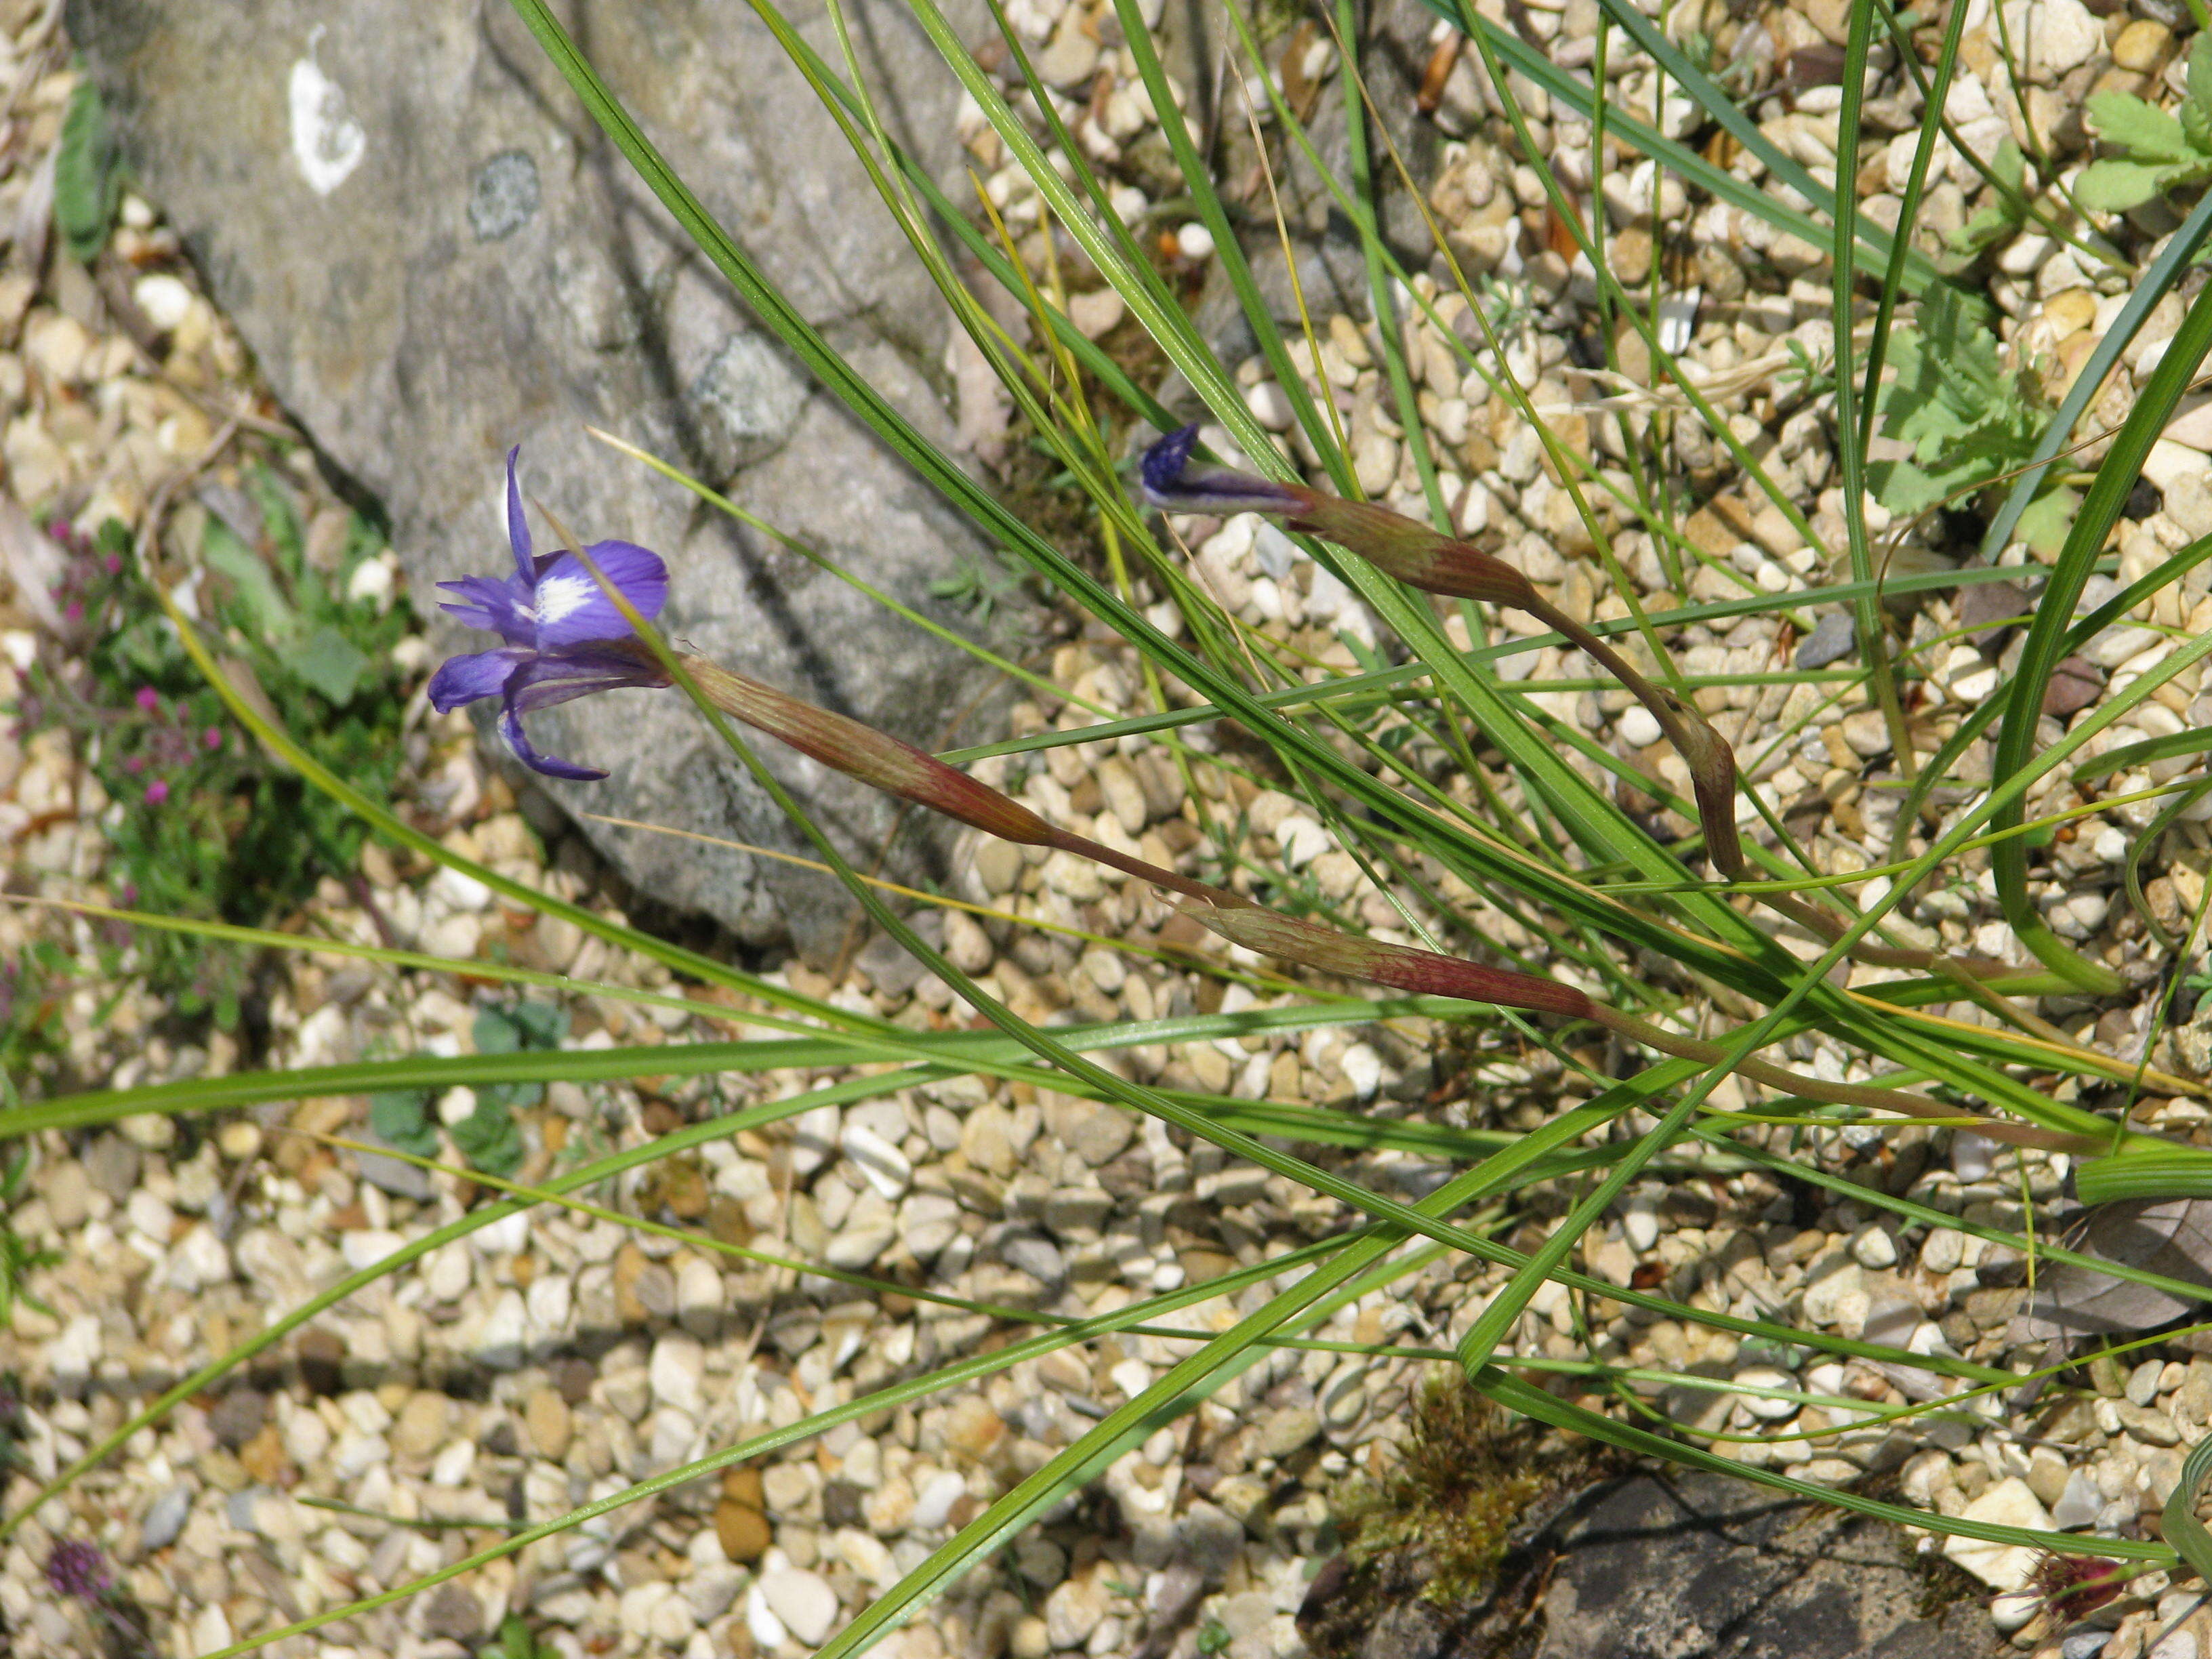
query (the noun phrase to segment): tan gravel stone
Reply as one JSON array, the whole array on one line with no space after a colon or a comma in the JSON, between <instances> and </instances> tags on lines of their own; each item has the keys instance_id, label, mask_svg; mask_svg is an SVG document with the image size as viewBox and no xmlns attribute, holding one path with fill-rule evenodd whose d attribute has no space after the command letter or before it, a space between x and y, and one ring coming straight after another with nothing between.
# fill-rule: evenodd
<instances>
[{"instance_id":1,"label":"tan gravel stone","mask_svg":"<svg viewBox=\"0 0 2212 1659\"><path fill-rule=\"evenodd\" d=\"M525 1407L525 1425L532 1446L539 1455L556 1463L565 1456L572 1438L573 1423L570 1407L556 1389L542 1387L532 1391Z\"/></svg>"},{"instance_id":2,"label":"tan gravel stone","mask_svg":"<svg viewBox=\"0 0 2212 1659\"><path fill-rule=\"evenodd\" d=\"M388 1436L395 1455L411 1460L428 1459L443 1443L452 1426L453 1401L447 1395L435 1390L420 1389L410 1394Z\"/></svg>"}]
</instances>

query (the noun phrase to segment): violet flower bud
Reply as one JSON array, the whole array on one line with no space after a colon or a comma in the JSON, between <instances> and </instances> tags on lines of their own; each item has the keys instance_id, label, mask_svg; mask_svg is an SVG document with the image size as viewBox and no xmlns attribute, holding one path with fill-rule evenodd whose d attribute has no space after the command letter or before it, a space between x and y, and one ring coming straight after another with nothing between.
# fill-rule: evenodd
<instances>
[{"instance_id":1,"label":"violet flower bud","mask_svg":"<svg viewBox=\"0 0 2212 1659\"><path fill-rule=\"evenodd\" d=\"M1146 501L1166 511L1224 514L1249 511L1281 516L1291 529L1313 533L1338 544L1407 584L1431 592L1507 605L1522 606L1536 595L1527 578L1513 566L1380 505L1353 501L1299 484L1281 483L1226 469L1193 465L1189 460L1199 428L1193 424L1162 438L1146 450L1139 467Z\"/></svg>"},{"instance_id":2,"label":"violet flower bud","mask_svg":"<svg viewBox=\"0 0 2212 1659\"><path fill-rule=\"evenodd\" d=\"M98 1601L113 1584L112 1575L100 1548L87 1540L65 1540L54 1544L45 1566L46 1579L56 1594L88 1602Z\"/></svg>"}]
</instances>

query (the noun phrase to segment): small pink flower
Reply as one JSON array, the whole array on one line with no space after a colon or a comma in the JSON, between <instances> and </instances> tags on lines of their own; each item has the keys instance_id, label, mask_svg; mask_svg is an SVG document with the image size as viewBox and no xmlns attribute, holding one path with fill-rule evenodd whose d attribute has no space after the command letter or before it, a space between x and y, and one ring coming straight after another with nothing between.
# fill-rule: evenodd
<instances>
[{"instance_id":1,"label":"small pink flower","mask_svg":"<svg viewBox=\"0 0 2212 1659\"><path fill-rule=\"evenodd\" d=\"M140 710L151 714L159 708L159 696L151 686L141 686L135 695L135 701Z\"/></svg>"},{"instance_id":2,"label":"small pink flower","mask_svg":"<svg viewBox=\"0 0 2212 1659\"><path fill-rule=\"evenodd\" d=\"M204 744L210 750L221 748L223 741L223 734L218 727L209 726L204 733Z\"/></svg>"},{"instance_id":3,"label":"small pink flower","mask_svg":"<svg viewBox=\"0 0 2212 1659\"><path fill-rule=\"evenodd\" d=\"M165 781L157 780L148 786L145 793L145 799L149 805L159 805L165 802L170 792L168 783Z\"/></svg>"}]
</instances>

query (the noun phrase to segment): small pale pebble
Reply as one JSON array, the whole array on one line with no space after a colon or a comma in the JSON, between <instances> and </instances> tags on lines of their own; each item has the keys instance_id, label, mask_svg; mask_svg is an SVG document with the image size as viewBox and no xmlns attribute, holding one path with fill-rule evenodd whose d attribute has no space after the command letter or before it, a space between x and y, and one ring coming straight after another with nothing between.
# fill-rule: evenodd
<instances>
[{"instance_id":1,"label":"small pale pebble","mask_svg":"<svg viewBox=\"0 0 2212 1659\"><path fill-rule=\"evenodd\" d=\"M2076 1469L2070 1472L2063 1492L2051 1510L2053 1526L2061 1530L2070 1530L2092 1524L2104 1506L2104 1500L2092 1476L2085 1470Z\"/></svg>"},{"instance_id":2,"label":"small pale pebble","mask_svg":"<svg viewBox=\"0 0 2212 1659\"><path fill-rule=\"evenodd\" d=\"M724 1307L725 1288L722 1274L705 1257L693 1256L679 1269L677 1279L678 1316L687 1329L702 1338L713 1335L719 1327Z\"/></svg>"},{"instance_id":3,"label":"small pale pebble","mask_svg":"<svg viewBox=\"0 0 2212 1659\"><path fill-rule=\"evenodd\" d=\"M367 1270L404 1247L406 1241L395 1232L372 1229L356 1229L341 1234L341 1252L349 1268L356 1273Z\"/></svg>"},{"instance_id":4,"label":"small pale pebble","mask_svg":"<svg viewBox=\"0 0 2212 1659\"><path fill-rule=\"evenodd\" d=\"M1661 1230L1659 1218L1650 1200L1638 1196L1631 1200L1625 1208L1622 1218L1623 1237L1631 1248L1640 1255L1648 1253L1656 1246Z\"/></svg>"},{"instance_id":5,"label":"small pale pebble","mask_svg":"<svg viewBox=\"0 0 2212 1659\"><path fill-rule=\"evenodd\" d=\"M790 1634L769 1602L763 1584L757 1581L748 1589L745 1608L745 1621L747 1632L757 1647L772 1651L784 1645L790 1638Z\"/></svg>"},{"instance_id":6,"label":"small pale pebble","mask_svg":"<svg viewBox=\"0 0 2212 1659\"><path fill-rule=\"evenodd\" d=\"M1894 1266L1899 1257L1893 1237L1880 1225L1869 1225L1860 1231L1852 1242L1852 1255L1861 1267L1872 1270L1881 1270Z\"/></svg>"},{"instance_id":7,"label":"small pale pebble","mask_svg":"<svg viewBox=\"0 0 2212 1659\"><path fill-rule=\"evenodd\" d=\"M1802 1295L1802 1311L1806 1322L1818 1326L1835 1324L1842 1313L1845 1299L1856 1294L1863 1297L1862 1271L1856 1262L1846 1261L1829 1268L1808 1284Z\"/></svg>"},{"instance_id":8,"label":"small pale pebble","mask_svg":"<svg viewBox=\"0 0 2212 1659\"><path fill-rule=\"evenodd\" d=\"M742 1569L725 1561L717 1561L696 1568L681 1585L681 1594L689 1604L694 1618L703 1626L721 1617L732 1606L747 1576Z\"/></svg>"},{"instance_id":9,"label":"small pale pebble","mask_svg":"<svg viewBox=\"0 0 2212 1659\"><path fill-rule=\"evenodd\" d=\"M525 1426L532 1445L541 1457L556 1462L566 1455L572 1433L572 1412L557 1389L543 1387L533 1390L525 1407Z\"/></svg>"},{"instance_id":10,"label":"small pale pebble","mask_svg":"<svg viewBox=\"0 0 2212 1659\"><path fill-rule=\"evenodd\" d=\"M908 1518L911 1528L920 1531L928 1531L946 1525L954 1505L967 1494L966 1479L956 1472L945 1471L935 1474L921 1490Z\"/></svg>"},{"instance_id":11,"label":"small pale pebble","mask_svg":"<svg viewBox=\"0 0 2212 1659\"><path fill-rule=\"evenodd\" d=\"M1757 1367L1735 1373L1734 1381L1742 1387L1771 1389L1792 1389L1797 1386L1794 1376L1774 1368ZM1738 1397L1753 1417L1776 1422L1795 1415L1801 1407L1796 1401L1747 1395Z\"/></svg>"},{"instance_id":12,"label":"small pale pebble","mask_svg":"<svg viewBox=\"0 0 2212 1659\"><path fill-rule=\"evenodd\" d=\"M1045 1600L1044 1613L1048 1644L1054 1649L1065 1650L1083 1647L1104 1619L1107 1609L1106 1592L1095 1574L1086 1573L1062 1582Z\"/></svg>"},{"instance_id":13,"label":"small pale pebble","mask_svg":"<svg viewBox=\"0 0 2212 1659\"><path fill-rule=\"evenodd\" d=\"M473 1353L477 1363L490 1370L508 1370L519 1368L524 1359L528 1325L527 1307L521 1293L510 1290L500 1294L478 1330Z\"/></svg>"},{"instance_id":14,"label":"small pale pebble","mask_svg":"<svg viewBox=\"0 0 2212 1659\"><path fill-rule=\"evenodd\" d=\"M898 1147L873 1130L855 1122L844 1127L839 1142L847 1158L858 1167L865 1179L886 1200L895 1201L904 1194L913 1177L913 1165Z\"/></svg>"},{"instance_id":15,"label":"small pale pebble","mask_svg":"<svg viewBox=\"0 0 2212 1659\"><path fill-rule=\"evenodd\" d=\"M1069 320L1085 337L1096 339L1118 325L1126 313L1126 304L1119 292L1109 287L1069 297L1067 310Z\"/></svg>"},{"instance_id":16,"label":"small pale pebble","mask_svg":"<svg viewBox=\"0 0 2212 1659\"><path fill-rule=\"evenodd\" d=\"M2035 1569L2039 1552L2027 1547L2001 1544L1954 1535L1942 1546L1947 1557L1995 1589L2004 1592L2024 1589ZM2051 1516L2022 1479L2011 1476L1995 1484L1967 1504L1962 1514L1966 1519L2033 1531L2051 1531Z\"/></svg>"},{"instance_id":17,"label":"small pale pebble","mask_svg":"<svg viewBox=\"0 0 2212 1659\"><path fill-rule=\"evenodd\" d=\"M1863 710L1845 716L1840 726L1844 740L1854 754L1870 759L1888 750L1891 740L1887 726L1881 713L1872 710Z\"/></svg>"},{"instance_id":18,"label":"small pale pebble","mask_svg":"<svg viewBox=\"0 0 2212 1659\"><path fill-rule=\"evenodd\" d=\"M1212 256L1214 251L1214 240L1211 232L1204 224L1191 221L1181 227L1176 234L1177 246L1182 257L1194 262L1205 260Z\"/></svg>"},{"instance_id":19,"label":"small pale pebble","mask_svg":"<svg viewBox=\"0 0 2212 1659\"><path fill-rule=\"evenodd\" d=\"M759 1586L769 1607L793 1637L809 1646L817 1646L829 1636L839 1613L838 1598L827 1580L813 1571L787 1565L763 1573Z\"/></svg>"},{"instance_id":20,"label":"small pale pebble","mask_svg":"<svg viewBox=\"0 0 2212 1659\"><path fill-rule=\"evenodd\" d=\"M1370 1045L1362 1042L1351 1045L1343 1053L1340 1063L1344 1077L1361 1101L1370 1098L1379 1087L1382 1067L1381 1057Z\"/></svg>"},{"instance_id":21,"label":"small pale pebble","mask_svg":"<svg viewBox=\"0 0 2212 1659\"><path fill-rule=\"evenodd\" d=\"M1622 741L1632 749L1643 749L1658 741L1662 734L1657 720L1640 704L1632 704L1618 718L1617 726Z\"/></svg>"},{"instance_id":22,"label":"small pale pebble","mask_svg":"<svg viewBox=\"0 0 2212 1659\"><path fill-rule=\"evenodd\" d=\"M183 323L193 303L192 291L179 278L166 273L156 273L140 277L132 287L132 298L157 331L172 332Z\"/></svg>"},{"instance_id":23,"label":"small pale pebble","mask_svg":"<svg viewBox=\"0 0 2212 1659\"><path fill-rule=\"evenodd\" d=\"M2136 1406L2148 1407L2153 1404L2160 1390L2160 1385L2166 1362L2152 1358L2135 1366L2128 1376L2124 1391L2125 1397Z\"/></svg>"},{"instance_id":24,"label":"small pale pebble","mask_svg":"<svg viewBox=\"0 0 2212 1659\"><path fill-rule=\"evenodd\" d=\"M1988 1179L1994 1167L1998 1148L1997 1144L1970 1131L1960 1130L1954 1133L1951 1154L1951 1168L1962 1182L1977 1182Z\"/></svg>"},{"instance_id":25,"label":"small pale pebble","mask_svg":"<svg viewBox=\"0 0 2212 1659\"><path fill-rule=\"evenodd\" d=\"M2008 1635L2023 1628L2034 1619L2042 1609L2043 1597L2033 1591L2017 1590L1999 1595L1992 1599L1990 1609L1991 1624L2000 1635Z\"/></svg>"},{"instance_id":26,"label":"small pale pebble","mask_svg":"<svg viewBox=\"0 0 2212 1659\"><path fill-rule=\"evenodd\" d=\"M131 1193L125 1210L133 1231L161 1247L167 1244L175 1218L171 1206L152 1193L142 1188Z\"/></svg>"},{"instance_id":27,"label":"small pale pebble","mask_svg":"<svg viewBox=\"0 0 2212 1659\"><path fill-rule=\"evenodd\" d=\"M2125 1400L2114 1403L2121 1425L2136 1439L2152 1446L2170 1447L2180 1443L2179 1429L2166 1413L2154 1407L2143 1407Z\"/></svg>"},{"instance_id":28,"label":"small pale pebble","mask_svg":"<svg viewBox=\"0 0 2212 1659\"><path fill-rule=\"evenodd\" d=\"M1036 57L1036 71L1049 85L1066 92L1090 80L1097 68L1102 51L1097 39L1083 27L1080 11L1072 9L1066 13L1042 53Z\"/></svg>"},{"instance_id":29,"label":"small pale pebble","mask_svg":"<svg viewBox=\"0 0 2212 1659\"><path fill-rule=\"evenodd\" d=\"M1992 665L1963 674L1949 683L1948 690L1957 702L1970 706L1983 702L1993 693L2001 677L2000 671Z\"/></svg>"},{"instance_id":30,"label":"small pale pebble","mask_svg":"<svg viewBox=\"0 0 2212 1659\"><path fill-rule=\"evenodd\" d=\"M142 1523L141 1547L149 1553L166 1547L179 1537L191 1512L193 1492L188 1486L178 1486L168 1488L149 1506Z\"/></svg>"},{"instance_id":31,"label":"small pale pebble","mask_svg":"<svg viewBox=\"0 0 2212 1659\"><path fill-rule=\"evenodd\" d=\"M1245 390L1245 401L1255 419L1265 428L1271 431L1285 431L1291 426L1294 417L1290 399L1281 386L1272 380L1263 380Z\"/></svg>"},{"instance_id":32,"label":"small pale pebble","mask_svg":"<svg viewBox=\"0 0 2212 1659\"><path fill-rule=\"evenodd\" d=\"M705 1368L704 1350L696 1340L686 1334L671 1333L661 1337L653 1347L648 1375L654 1399L661 1405L672 1406L695 1418L701 1414L704 1403L702 1390Z\"/></svg>"}]
</instances>

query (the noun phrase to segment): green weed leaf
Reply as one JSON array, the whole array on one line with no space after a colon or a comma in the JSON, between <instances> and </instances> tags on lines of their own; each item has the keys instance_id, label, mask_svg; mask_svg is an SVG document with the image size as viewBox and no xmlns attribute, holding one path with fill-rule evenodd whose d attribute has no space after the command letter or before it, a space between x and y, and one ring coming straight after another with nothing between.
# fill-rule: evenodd
<instances>
[{"instance_id":1,"label":"green weed leaf","mask_svg":"<svg viewBox=\"0 0 2212 1659\"><path fill-rule=\"evenodd\" d=\"M78 82L65 112L55 162L53 212L68 255L83 264L95 259L103 248L119 204L122 186L115 143L98 88L88 77Z\"/></svg>"},{"instance_id":2,"label":"green weed leaf","mask_svg":"<svg viewBox=\"0 0 2212 1659\"><path fill-rule=\"evenodd\" d=\"M1974 254L2003 239L2021 226L2026 218L2026 159L2016 143L2007 137L1991 162L1991 169L2008 189L1992 191L1990 200L1963 227L1950 236L1949 242L1954 252Z\"/></svg>"},{"instance_id":3,"label":"green weed leaf","mask_svg":"<svg viewBox=\"0 0 2212 1659\"><path fill-rule=\"evenodd\" d=\"M2192 46L2187 78L2187 99L2182 112L2183 125L2198 149L2212 152L2212 50L2206 49L2203 35L2200 33Z\"/></svg>"},{"instance_id":4,"label":"green weed leaf","mask_svg":"<svg viewBox=\"0 0 2212 1659\"><path fill-rule=\"evenodd\" d=\"M326 624L313 630L304 641L286 654L284 660L295 674L337 708L349 703L368 665L368 658L340 631Z\"/></svg>"},{"instance_id":5,"label":"green weed leaf","mask_svg":"<svg viewBox=\"0 0 2212 1659\"><path fill-rule=\"evenodd\" d=\"M203 544L203 556L207 564L227 581L248 635L276 646L290 639L298 630L299 618L265 562L219 521L209 524Z\"/></svg>"},{"instance_id":6,"label":"green weed leaf","mask_svg":"<svg viewBox=\"0 0 2212 1659\"><path fill-rule=\"evenodd\" d=\"M2087 102L2087 116L2094 132L2106 144L2123 150L2134 161L2174 163L2203 161L2204 152L2192 143L2179 118L2131 94L2110 90L2093 95Z\"/></svg>"},{"instance_id":7,"label":"green weed leaf","mask_svg":"<svg viewBox=\"0 0 2212 1659\"><path fill-rule=\"evenodd\" d=\"M1931 289L1915 325L1897 330L1891 355L1896 370L1876 399L1884 434L1912 444L1911 459L1874 461L1867 467L1869 483L1886 508L1895 514L1913 514L2016 468L2028 459L2044 427L2045 400L2033 375L2004 368L1999 343L1976 308L1954 289Z\"/></svg>"},{"instance_id":8,"label":"green weed leaf","mask_svg":"<svg viewBox=\"0 0 2212 1659\"><path fill-rule=\"evenodd\" d=\"M471 1115L449 1127L454 1144L472 1167L499 1176L511 1176L520 1166L525 1154L520 1133L508 1109L488 1097L494 1090L480 1090L478 1104ZM535 1091L538 1085L526 1085Z\"/></svg>"},{"instance_id":9,"label":"green weed leaf","mask_svg":"<svg viewBox=\"0 0 2212 1659\"><path fill-rule=\"evenodd\" d=\"M2104 158L2087 166L2076 180L2075 194L2083 205L2097 211L2124 212L2160 197L2171 185L2187 177L2191 169L2186 167Z\"/></svg>"},{"instance_id":10,"label":"green weed leaf","mask_svg":"<svg viewBox=\"0 0 2212 1659\"><path fill-rule=\"evenodd\" d=\"M429 1117L429 1095L417 1091L378 1092L370 1096L370 1127L376 1135L389 1146L419 1157L435 1158L439 1146L436 1130Z\"/></svg>"},{"instance_id":11,"label":"green weed leaf","mask_svg":"<svg viewBox=\"0 0 2212 1659\"><path fill-rule=\"evenodd\" d=\"M2017 538L2045 558L2054 558L2063 544L2081 497L2077 490L2062 485L2040 495L2021 515L2014 528Z\"/></svg>"}]
</instances>

